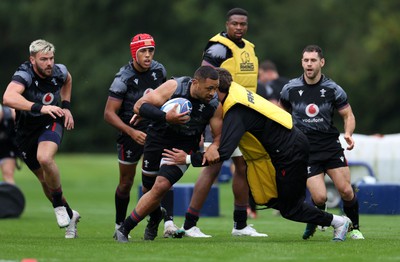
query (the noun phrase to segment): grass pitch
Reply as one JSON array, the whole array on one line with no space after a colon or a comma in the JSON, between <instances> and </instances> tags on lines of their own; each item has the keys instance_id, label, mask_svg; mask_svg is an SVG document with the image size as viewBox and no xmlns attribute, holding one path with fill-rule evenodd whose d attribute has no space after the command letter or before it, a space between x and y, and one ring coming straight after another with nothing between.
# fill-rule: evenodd
<instances>
[{"instance_id":1,"label":"grass pitch","mask_svg":"<svg viewBox=\"0 0 400 262\"><path fill-rule=\"evenodd\" d=\"M203 239L186 238L180 239L164 239L160 236L154 241L142 241L145 224L145 220L131 232L132 238L128 244L120 244L113 240L114 222L114 193L118 178L117 161L115 155L59 155L57 159L61 172L64 193L72 207L80 212L82 219L78 225L79 239L64 239L64 230L58 228L51 204L46 199L37 180L25 165L16 175L16 180L26 199L26 207L21 217L17 219L0 219L0 262L21 261L29 257L39 261L250 261L400 261L400 216L360 215L361 229L366 239L357 241L349 239L344 242L332 242L332 228L323 233L318 231L308 242L301 239L305 224L289 221L273 214L272 210L263 210L258 212L258 218L248 220L258 231L268 233L268 238L232 237L230 233L232 225L233 200L230 183L220 184L220 217L202 217L197 225L213 238ZM180 182L189 183L196 181L199 169L191 168ZM135 180L129 211L131 211L137 201L137 188L141 182L139 174ZM183 222L183 217L175 217L175 223L180 227ZM330 210L338 215L340 210ZM159 236L163 227L161 224Z\"/></svg>"}]
</instances>

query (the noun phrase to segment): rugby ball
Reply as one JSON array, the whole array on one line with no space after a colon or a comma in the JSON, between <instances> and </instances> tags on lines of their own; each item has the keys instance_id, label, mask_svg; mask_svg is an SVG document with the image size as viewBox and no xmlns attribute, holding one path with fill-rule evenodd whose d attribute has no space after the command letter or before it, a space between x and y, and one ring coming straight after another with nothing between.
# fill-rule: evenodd
<instances>
[{"instance_id":1,"label":"rugby ball","mask_svg":"<svg viewBox=\"0 0 400 262\"><path fill-rule=\"evenodd\" d=\"M192 105L190 101L188 99L184 98L173 98L175 99L168 100L161 108L162 111L167 112L171 110L177 103L178 105L175 112L179 113L182 113L187 112L187 113L189 116L192 110Z\"/></svg>"}]
</instances>

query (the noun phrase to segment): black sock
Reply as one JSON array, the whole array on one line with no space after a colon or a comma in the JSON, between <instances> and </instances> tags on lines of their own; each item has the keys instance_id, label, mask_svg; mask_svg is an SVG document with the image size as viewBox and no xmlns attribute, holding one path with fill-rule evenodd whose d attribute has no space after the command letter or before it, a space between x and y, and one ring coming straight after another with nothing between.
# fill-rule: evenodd
<instances>
[{"instance_id":1,"label":"black sock","mask_svg":"<svg viewBox=\"0 0 400 262\"><path fill-rule=\"evenodd\" d=\"M72 209L70 207L68 203L64 200L64 203L63 204L66 208L68 214L70 218L71 220L73 216L73 214Z\"/></svg>"},{"instance_id":2,"label":"black sock","mask_svg":"<svg viewBox=\"0 0 400 262\"><path fill-rule=\"evenodd\" d=\"M166 209L166 214L164 218L164 222L171 220L173 220L174 199L174 190L172 189L170 189L163 198L161 202L161 206Z\"/></svg>"},{"instance_id":3,"label":"black sock","mask_svg":"<svg viewBox=\"0 0 400 262\"><path fill-rule=\"evenodd\" d=\"M187 230L197 225L198 219L199 221L199 216L192 214L188 212L186 212L185 217L184 226L182 227L186 230Z\"/></svg>"},{"instance_id":4,"label":"black sock","mask_svg":"<svg viewBox=\"0 0 400 262\"><path fill-rule=\"evenodd\" d=\"M130 215L124 220L123 224L120 228L119 230L125 234L123 235L128 235L131 230L137 226L137 225L143 218L141 217L137 214L135 208Z\"/></svg>"},{"instance_id":5,"label":"black sock","mask_svg":"<svg viewBox=\"0 0 400 262\"><path fill-rule=\"evenodd\" d=\"M128 216L123 223L123 224L119 229L120 231L124 233L124 235L128 235L131 230L135 227L137 226L137 222L134 220L133 220L131 216Z\"/></svg>"},{"instance_id":6,"label":"black sock","mask_svg":"<svg viewBox=\"0 0 400 262\"><path fill-rule=\"evenodd\" d=\"M343 203L343 211L352 222L352 229L359 229L359 204L356 195L354 195L354 198L350 201L346 201L342 199Z\"/></svg>"},{"instance_id":7,"label":"black sock","mask_svg":"<svg viewBox=\"0 0 400 262\"><path fill-rule=\"evenodd\" d=\"M61 185L60 187L54 190L50 190L51 192L52 199L52 203L54 208L62 206L64 206L64 204L62 198L62 192Z\"/></svg>"},{"instance_id":8,"label":"black sock","mask_svg":"<svg viewBox=\"0 0 400 262\"><path fill-rule=\"evenodd\" d=\"M234 222L234 228L239 230L245 228L247 225L247 212L246 207L244 210L240 209L235 209L233 214Z\"/></svg>"},{"instance_id":9,"label":"black sock","mask_svg":"<svg viewBox=\"0 0 400 262\"><path fill-rule=\"evenodd\" d=\"M162 215L161 207L160 206L158 207L153 211L149 214L151 222L152 221L156 221L160 220L160 219Z\"/></svg>"},{"instance_id":10,"label":"black sock","mask_svg":"<svg viewBox=\"0 0 400 262\"><path fill-rule=\"evenodd\" d=\"M127 210L130 201L130 197L128 194L127 198L125 195L125 197L120 194L118 188L117 189L115 195L115 201L116 215L115 220L116 224L121 224L124 220L126 216Z\"/></svg>"}]
</instances>

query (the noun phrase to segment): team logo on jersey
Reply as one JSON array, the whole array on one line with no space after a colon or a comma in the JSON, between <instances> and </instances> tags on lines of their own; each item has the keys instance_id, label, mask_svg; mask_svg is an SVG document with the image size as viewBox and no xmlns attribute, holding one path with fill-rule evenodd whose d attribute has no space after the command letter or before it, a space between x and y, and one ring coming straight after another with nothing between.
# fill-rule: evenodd
<instances>
[{"instance_id":1,"label":"team logo on jersey","mask_svg":"<svg viewBox=\"0 0 400 262\"><path fill-rule=\"evenodd\" d=\"M55 78L52 78L51 82L56 86L57 86L57 82Z\"/></svg>"},{"instance_id":2,"label":"team logo on jersey","mask_svg":"<svg viewBox=\"0 0 400 262\"><path fill-rule=\"evenodd\" d=\"M321 91L320 89L321 97L325 97L326 90L325 89L321 89Z\"/></svg>"},{"instance_id":3,"label":"team logo on jersey","mask_svg":"<svg viewBox=\"0 0 400 262\"><path fill-rule=\"evenodd\" d=\"M205 107L205 105L204 104L200 104L198 111L201 112L202 112Z\"/></svg>"},{"instance_id":4,"label":"team logo on jersey","mask_svg":"<svg viewBox=\"0 0 400 262\"><path fill-rule=\"evenodd\" d=\"M240 71L254 71L254 63L250 61L250 54L247 52L245 51L241 53L241 59L242 63L240 63Z\"/></svg>"},{"instance_id":5,"label":"team logo on jersey","mask_svg":"<svg viewBox=\"0 0 400 262\"><path fill-rule=\"evenodd\" d=\"M43 96L42 101L42 102L44 105L48 105L52 103L54 99L54 95L51 93L47 93Z\"/></svg>"},{"instance_id":6,"label":"team logo on jersey","mask_svg":"<svg viewBox=\"0 0 400 262\"><path fill-rule=\"evenodd\" d=\"M302 95L304 91L305 90L299 90L298 92L301 97Z\"/></svg>"},{"instance_id":7,"label":"team logo on jersey","mask_svg":"<svg viewBox=\"0 0 400 262\"><path fill-rule=\"evenodd\" d=\"M156 81L158 79L155 72L152 73L153 79L154 80Z\"/></svg>"},{"instance_id":8,"label":"team logo on jersey","mask_svg":"<svg viewBox=\"0 0 400 262\"><path fill-rule=\"evenodd\" d=\"M147 88L143 93L143 95L145 95L151 92L152 91L154 90L151 88Z\"/></svg>"},{"instance_id":9,"label":"team logo on jersey","mask_svg":"<svg viewBox=\"0 0 400 262\"><path fill-rule=\"evenodd\" d=\"M307 106L305 110L306 115L310 117L316 117L314 116L318 115L319 111L319 107L315 104L311 104L307 105Z\"/></svg>"},{"instance_id":10,"label":"team logo on jersey","mask_svg":"<svg viewBox=\"0 0 400 262\"><path fill-rule=\"evenodd\" d=\"M134 83L137 85L139 81L137 78L135 80L134 78Z\"/></svg>"}]
</instances>

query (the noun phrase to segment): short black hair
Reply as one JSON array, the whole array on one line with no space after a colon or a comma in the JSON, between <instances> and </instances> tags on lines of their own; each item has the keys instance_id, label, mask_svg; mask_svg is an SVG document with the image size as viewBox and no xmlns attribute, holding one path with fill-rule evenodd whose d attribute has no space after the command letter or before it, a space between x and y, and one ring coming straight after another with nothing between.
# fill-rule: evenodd
<instances>
[{"instance_id":1,"label":"short black hair","mask_svg":"<svg viewBox=\"0 0 400 262\"><path fill-rule=\"evenodd\" d=\"M201 66L195 71L194 76L194 78L200 81L205 80L208 78L214 80L218 80L219 78L218 72L216 71L214 67L210 66Z\"/></svg>"},{"instance_id":2,"label":"short black hair","mask_svg":"<svg viewBox=\"0 0 400 262\"><path fill-rule=\"evenodd\" d=\"M307 45L303 50L302 54L304 54L306 52L317 52L320 59L324 58L324 54L323 53L322 48L317 45Z\"/></svg>"},{"instance_id":3,"label":"short black hair","mask_svg":"<svg viewBox=\"0 0 400 262\"><path fill-rule=\"evenodd\" d=\"M233 15L242 15L247 17L248 16L248 12L245 10L241 8L234 8L230 10L229 10L226 15L227 20L229 20L229 18Z\"/></svg>"},{"instance_id":4,"label":"short black hair","mask_svg":"<svg viewBox=\"0 0 400 262\"><path fill-rule=\"evenodd\" d=\"M227 70L223 68L217 68L216 71L218 72L219 76L219 83L218 90L223 93L228 93L232 81L233 81L231 73Z\"/></svg>"}]
</instances>

